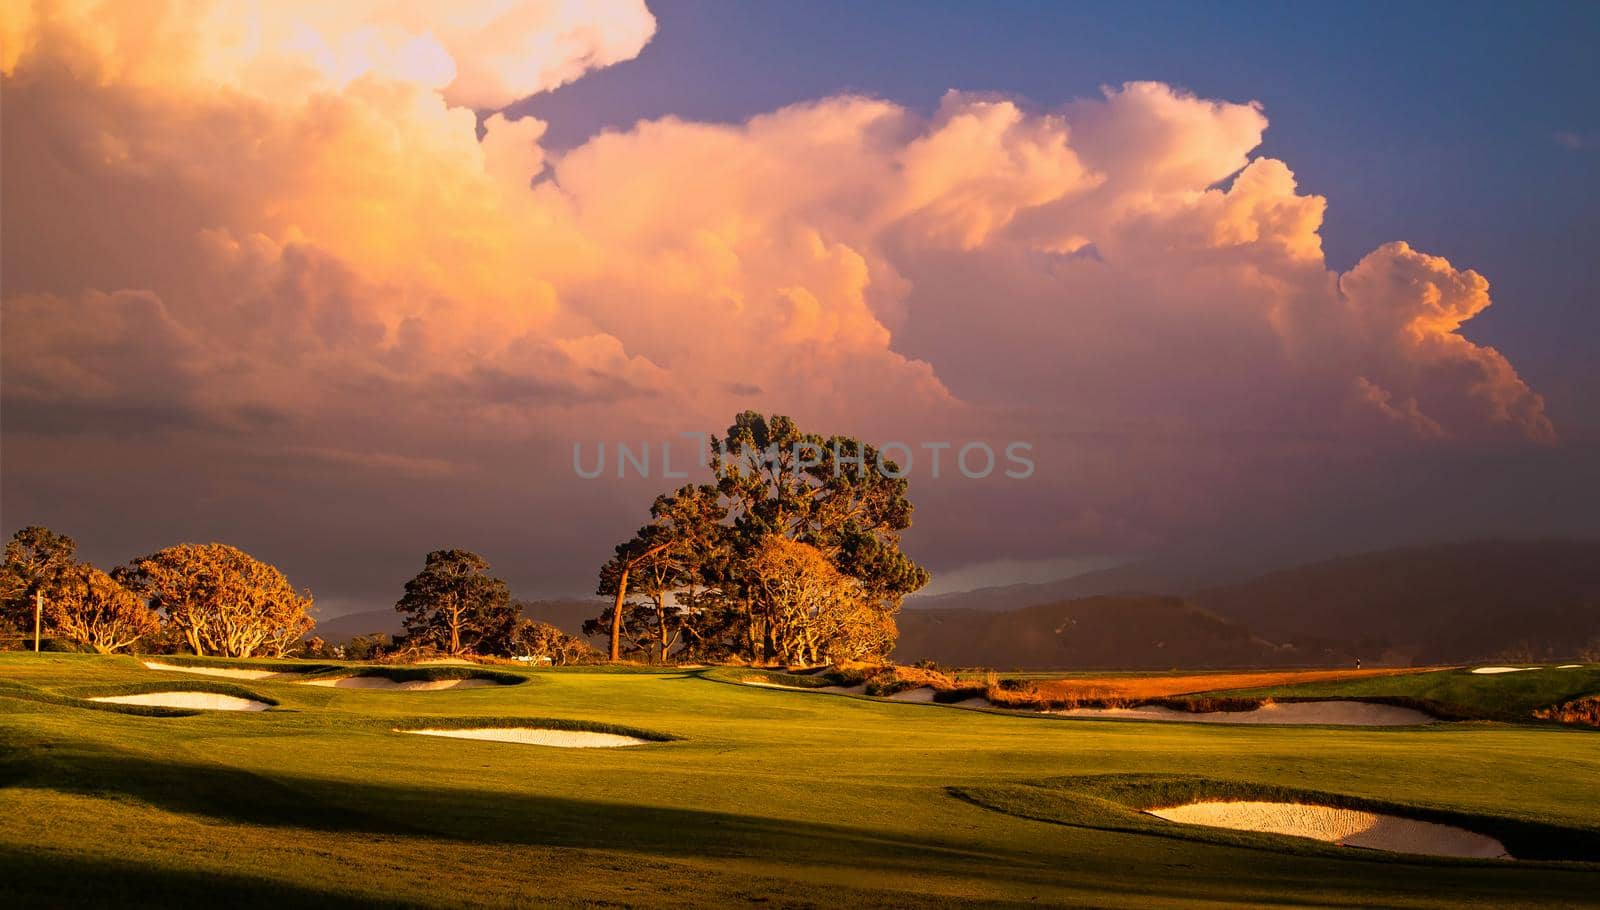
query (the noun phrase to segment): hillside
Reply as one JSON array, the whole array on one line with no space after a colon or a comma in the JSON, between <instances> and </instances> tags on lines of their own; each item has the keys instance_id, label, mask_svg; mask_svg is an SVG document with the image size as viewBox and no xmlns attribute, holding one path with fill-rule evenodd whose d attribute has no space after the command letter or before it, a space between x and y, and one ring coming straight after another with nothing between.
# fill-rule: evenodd
<instances>
[{"instance_id":1,"label":"hillside","mask_svg":"<svg viewBox=\"0 0 1600 910\"><path fill-rule=\"evenodd\" d=\"M1195 593L1193 602L1275 641L1292 643L1307 651L1328 647L1390 662L1435 663L1504 657L1527 660L1569 658L1600 635L1600 541L1486 541L1387 550L1318 562Z\"/></svg>"},{"instance_id":2,"label":"hillside","mask_svg":"<svg viewBox=\"0 0 1600 910\"><path fill-rule=\"evenodd\" d=\"M1252 577L1256 572L1225 568L1213 562L1164 561L1130 563L1050 581L997 586L930 596L914 596L907 598L904 605L906 610L959 609L1002 611L1047 603L1109 595L1177 595L1202 587L1208 587Z\"/></svg>"},{"instance_id":3,"label":"hillside","mask_svg":"<svg viewBox=\"0 0 1600 910\"><path fill-rule=\"evenodd\" d=\"M893 657L904 663L926 658L957 666L990 666L1008 669L1268 666L1302 662L1296 656L1254 636L1247 627L1226 621L1173 596L1101 596L1003 611L972 609L904 610L898 618L901 634Z\"/></svg>"}]
</instances>

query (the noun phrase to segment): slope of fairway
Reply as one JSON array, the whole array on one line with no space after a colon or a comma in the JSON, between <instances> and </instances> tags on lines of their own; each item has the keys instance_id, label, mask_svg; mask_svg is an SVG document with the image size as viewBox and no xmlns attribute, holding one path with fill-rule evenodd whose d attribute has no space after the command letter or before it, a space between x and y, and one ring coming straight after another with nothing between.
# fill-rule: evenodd
<instances>
[{"instance_id":1,"label":"slope of fairway","mask_svg":"<svg viewBox=\"0 0 1600 910\"><path fill-rule=\"evenodd\" d=\"M1287 697L1300 698L1345 697L1350 698L1379 697L1407 698L1457 708L1462 716L1521 722L1533 721L1535 710L1600 692L1600 665L1563 666L1548 666L1512 673L1480 674L1464 669L1415 674L1365 678L1226 691L1228 697Z\"/></svg>"},{"instance_id":2,"label":"slope of fairway","mask_svg":"<svg viewBox=\"0 0 1600 910\"><path fill-rule=\"evenodd\" d=\"M274 670L262 669L215 667L196 665L187 666L147 660L142 665L147 669L161 671L182 672L197 675L246 680L255 680L281 678L289 674Z\"/></svg>"},{"instance_id":3,"label":"slope of fairway","mask_svg":"<svg viewBox=\"0 0 1600 910\"><path fill-rule=\"evenodd\" d=\"M266 680L252 683L278 710L152 717L89 710L44 699L53 694L147 683L156 674L123 657L0 654L0 811L0 905L243 906L744 906L1183 906L1203 894L1216 906L1300 903L1408 907L1583 905L1600 891L1600 865L1386 857L1373 851L1280 850L1225 831L1209 839L1046 822L991 810L951 795L953 786L1003 786L1054 775L1128 773L1211 775L1364 794L1376 800L1596 830L1600 819L1600 734L1562 728L1464 724L1387 730L1095 723L732 685L680 671L545 671L528 684L400 697ZM468 727L470 719L505 727L522 718L654 731L680 738L668 745L618 749L540 749L395 734L395 728Z\"/></svg>"},{"instance_id":4,"label":"slope of fairway","mask_svg":"<svg viewBox=\"0 0 1600 910\"><path fill-rule=\"evenodd\" d=\"M1074 674L1048 678L1036 676L1019 676L1040 699L1050 701L1097 699L1147 699L1199 693L1215 693L1315 683L1326 683L1433 672L1433 668L1407 668L1351 669L1345 668L1248 672L1222 671L1194 674L1172 673L1138 674Z\"/></svg>"},{"instance_id":5,"label":"slope of fairway","mask_svg":"<svg viewBox=\"0 0 1600 910\"><path fill-rule=\"evenodd\" d=\"M1354 726L1405 726L1437 723L1438 719L1412 708L1355 701L1313 701L1305 702L1267 703L1253 710L1196 712L1177 710L1159 705L1152 705L1128 708L1077 708L1051 712L1059 716L1119 720L1230 724L1279 724Z\"/></svg>"}]
</instances>

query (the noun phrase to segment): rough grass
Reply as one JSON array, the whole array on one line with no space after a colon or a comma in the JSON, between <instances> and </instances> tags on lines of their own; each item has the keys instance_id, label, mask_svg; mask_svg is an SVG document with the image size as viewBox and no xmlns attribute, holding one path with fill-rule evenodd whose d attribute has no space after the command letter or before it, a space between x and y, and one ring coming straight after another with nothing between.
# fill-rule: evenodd
<instances>
[{"instance_id":1,"label":"rough grass","mask_svg":"<svg viewBox=\"0 0 1600 910\"><path fill-rule=\"evenodd\" d=\"M795 688L821 688L834 685L840 685L841 676L833 673L798 673L781 670L739 667L741 668L717 668L708 672L715 678L732 682L747 683L751 681Z\"/></svg>"},{"instance_id":2,"label":"rough grass","mask_svg":"<svg viewBox=\"0 0 1600 910\"><path fill-rule=\"evenodd\" d=\"M872 673L863 680L866 686L866 694L878 697L886 697L919 688L932 688L936 693L947 692L954 693L957 685L952 678L943 672L907 666L889 666Z\"/></svg>"},{"instance_id":3,"label":"rough grass","mask_svg":"<svg viewBox=\"0 0 1600 910\"><path fill-rule=\"evenodd\" d=\"M1534 711L1536 717L1566 724L1600 727L1600 694L1574 700L1558 705Z\"/></svg>"}]
</instances>

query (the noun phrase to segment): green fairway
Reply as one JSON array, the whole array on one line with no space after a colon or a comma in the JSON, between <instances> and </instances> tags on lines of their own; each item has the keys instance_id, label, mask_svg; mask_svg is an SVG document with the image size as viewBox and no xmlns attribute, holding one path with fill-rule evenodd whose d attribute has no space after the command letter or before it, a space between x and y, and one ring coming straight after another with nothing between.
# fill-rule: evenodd
<instances>
[{"instance_id":1,"label":"green fairway","mask_svg":"<svg viewBox=\"0 0 1600 910\"><path fill-rule=\"evenodd\" d=\"M1326 793L1464 819L1486 817L1586 845L1600 839L1600 734L1587 730L1478 721L1411 728L1244 727L1068 720L735 685L717 671L534 671L520 684L418 693L305 686L291 678L227 681L144 669L134 658L0 653L0 906L105 902L152 905L685 906L1073 905L1572 906L1600 903L1600 863L1407 858L1260 836L1219 835L1126 814L1125 788L1148 780L1168 790L1191 778ZM625 730L674 739L620 749L569 749L403 735L396 728L497 723L536 717L575 727ZM82 707L81 696L161 689L249 692L277 705L264 712L141 713ZM1454 679L1449 685L1519 693L1532 673Z\"/></svg>"},{"instance_id":2,"label":"green fairway","mask_svg":"<svg viewBox=\"0 0 1600 910\"><path fill-rule=\"evenodd\" d=\"M1600 664L1572 666L1545 666L1508 673L1477 674L1468 669L1454 669L1405 675L1250 689L1228 690L1229 697L1338 698L1385 697L1409 698L1445 706L1461 716L1517 722L1531 722L1536 709L1600 692Z\"/></svg>"}]
</instances>

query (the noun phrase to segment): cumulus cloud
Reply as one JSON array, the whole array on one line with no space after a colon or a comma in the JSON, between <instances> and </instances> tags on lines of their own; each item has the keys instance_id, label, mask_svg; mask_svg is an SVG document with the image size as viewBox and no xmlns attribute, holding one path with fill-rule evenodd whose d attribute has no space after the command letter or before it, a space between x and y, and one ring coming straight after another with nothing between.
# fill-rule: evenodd
<instances>
[{"instance_id":1,"label":"cumulus cloud","mask_svg":"<svg viewBox=\"0 0 1600 910\"><path fill-rule=\"evenodd\" d=\"M0 24L7 49L0 61L8 71L41 43L66 37L83 46L104 75L117 81L149 86L180 84L226 86L267 97L287 99L329 89L340 90L366 77L406 83L441 92L450 104L490 110L567 83L591 70L635 58L655 33L655 20L641 0L340 0L231 0L203 5L156 0L135 7L84 0L11 4Z\"/></svg>"},{"instance_id":2,"label":"cumulus cloud","mask_svg":"<svg viewBox=\"0 0 1600 910\"><path fill-rule=\"evenodd\" d=\"M1342 276L1327 268L1319 234L1326 201L1301 192L1287 163L1255 155L1268 121L1260 105L1198 98L1165 84L1136 81L1046 112L1003 97L948 93L930 117L878 98L832 96L725 125L664 118L601 134L560 155L540 146L546 124L478 114L637 55L655 28L642 3L220 3L196 20L190 4L37 3L0 17L5 79L4 356L7 439L95 427L104 414L148 414L150 429L261 435L292 460L393 470L412 479L610 433L715 429L735 410L758 406L874 437L1051 439L1039 488L1008 508L1049 514L1020 524L1044 550L1151 546L1193 527L1270 459L1314 472L1327 451L1351 444L1427 450L1470 439L1525 445L1556 439L1541 400L1500 353L1466 339L1461 328L1491 303L1485 278L1398 242L1379 247ZM8 457L8 478L50 471L16 444Z\"/></svg>"}]
</instances>

